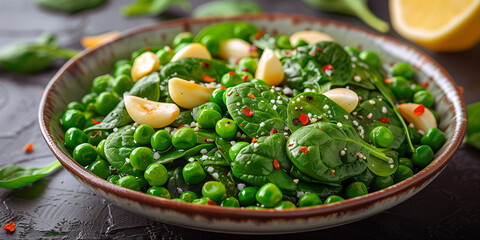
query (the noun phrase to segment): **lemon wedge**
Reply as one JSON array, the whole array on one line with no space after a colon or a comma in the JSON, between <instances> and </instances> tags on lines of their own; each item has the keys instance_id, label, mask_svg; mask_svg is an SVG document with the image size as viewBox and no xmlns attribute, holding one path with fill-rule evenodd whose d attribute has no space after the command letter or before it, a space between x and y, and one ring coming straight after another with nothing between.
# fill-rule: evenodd
<instances>
[{"instance_id":1,"label":"lemon wedge","mask_svg":"<svg viewBox=\"0 0 480 240\"><path fill-rule=\"evenodd\" d=\"M466 50L474 46L480 39L480 0L390 0L389 5L392 25L399 34L408 39L419 44L436 51L453 52Z\"/></svg>"}]
</instances>

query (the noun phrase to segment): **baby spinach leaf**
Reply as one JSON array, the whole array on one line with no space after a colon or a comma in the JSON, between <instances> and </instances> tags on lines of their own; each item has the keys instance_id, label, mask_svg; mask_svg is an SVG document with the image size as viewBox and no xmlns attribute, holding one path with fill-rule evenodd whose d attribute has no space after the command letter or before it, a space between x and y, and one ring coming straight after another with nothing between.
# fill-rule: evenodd
<instances>
[{"instance_id":1,"label":"baby spinach leaf","mask_svg":"<svg viewBox=\"0 0 480 240\"><path fill-rule=\"evenodd\" d=\"M135 84L129 92L129 94L135 96L148 99L154 101L158 101L160 95L159 82L159 78L158 73L155 72L144 77L139 80ZM95 130L107 130L122 126L129 123L133 121L128 114L125 108L123 99L102 121L101 123L89 127L84 130L86 133Z\"/></svg>"},{"instance_id":2,"label":"baby spinach leaf","mask_svg":"<svg viewBox=\"0 0 480 240\"><path fill-rule=\"evenodd\" d=\"M132 129L132 125L127 125L119 129L117 132L111 133L107 138L104 146L104 150L107 160L111 165L111 166L120 171L129 174L134 174L134 168L126 159L130 157L130 154L135 148L140 146L133 138L134 133L135 129Z\"/></svg>"},{"instance_id":3,"label":"baby spinach leaf","mask_svg":"<svg viewBox=\"0 0 480 240\"><path fill-rule=\"evenodd\" d=\"M70 13L74 13L93 8L97 7L101 5L106 1L104 0L83 0L79 1L65 0L35 0L36 4L37 4L42 7L57 11Z\"/></svg>"},{"instance_id":4,"label":"baby spinach leaf","mask_svg":"<svg viewBox=\"0 0 480 240\"><path fill-rule=\"evenodd\" d=\"M367 165L364 159L373 155L387 162L391 159L378 149L363 141L357 134L352 126L325 122L321 122L306 126L295 131L289 138L287 148L287 155L294 165L302 172L311 177L324 182L338 182L362 173L366 169Z\"/></svg>"},{"instance_id":5,"label":"baby spinach leaf","mask_svg":"<svg viewBox=\"0 0 480 240\"><path fill-rule=\"evenodd\" d=\"M341 184L333 183L316 183L300 181L298 183L298 191L300 191L306 193L314 193L318 195L322 198L324 199L331 195L334 195L340 193L342 189L342 185Z\"/></svg>"},{"instance_id":6,"label":"baby spinach leaf","mask_svg":"<svg viewBox=\"0 0 480 240\"><path fill-rule=\"evenodd\" d=\"M220 137L218 137L215 142L217 147L217 148L222 156L227 162L231 163L232 161L232 160L229 155L229 151L232 145L231 146L230 142Z\"/></svg>"},{"instance_id":7,"label":"baby spinach leaf","mask_svg":"<svg viewBox=\"0 0 480 240\"><path fill-rule=\"evenodd\" d=\"M207 151L215 147L216 146L212 143L213 144L201 144L189 149L174 149L163 154L160 154L160 157L154 161L163 164L167 164L172 162L176 160L177 159L185 157L194 155L201 151L202 149L206 149Z\"/></svg>"},{"instance_id":8,"label":"baby spinach leaf","mask_svg":"<svg viewBox=\"0 0 480 240\"><path fill-rule=\"evenodd\" d=\"M216 1L205 3L201 5L194 9L192 15L195 17L204 17L219 16L224 17L245 14L261 13L262 11L261 7L256 3L251 1L239 0L224 0L222 1Z\"/></svg>"},{"instance_id":9,"label":"baby spinach leaf","mask_svg":"<svg viewBox=\"0 0 480 240\"><path fill-rule=\"evenodd\" d=\"M367 163L368 169L378 176L386 177L387 176L394 174L398 167L398 153L395 151L386 151L385 154L386 155L392 159L387 162L382 160L374 156L371 156L367 158Z\"/></svg>"},{"instance_id":10,"label":"baby spinach leaf","mask_svg":"<svg viewBox=\"0 0 480 240\"><path fill-rule=\"evenodd\" d=\"M193 122L195 121L192 116L192 110L183 110L185 111L181 111L173 123L170 124L171 127L177 127L177 128L183 125L189 125Z\"/></svg>"},{"instance_id":11,"label":"baby spinach leaf","mask_svg":"<svg viewBox=\"0 0 480 240\"><path fill-rule=\"evenodd\" d=\"M40 167L24 168L14 165L9 165L5 167L0 170L0 188L13 189L18 189L27 185L35 182L39 180L56 169L61 166L60 162L56 161L48 165Z\"/></svg>"},{"instance_id":12,"label":"baby spinach leaf","mask_svg":"<svg viewBox=\"0 0 480 240\"><path fill-rule=\"evenodd\" d=\"M292 98L288 105L288 120L287 124L293 132L305 125L319 121L326 122L338 122L345 124L352 125L352 122L350 114L337 104L323 94L312 92L305 92Z\"/></svg>"},{"instance_id":13,"label":"baby spinach leaf","mask_svg":"<svg viewBox=\"0 0 480 240\"><path fill-rule=\"evenodd\" d=\"M353 68L354 74L352 78L350 79L349 84L361 87L370 90L375 90L376 88L372 81L374 72L373 74L372 71L371 72L369 65L359 61L353 61L352 63L355 67Z\"/></svg>"},{"instance_id":14,"label":"baby spinach leaf","mask_svg":"<svg viewBox=\"0 0 480 240\"><path fill-rule=\"evenodd\" d=\"M175 168L168 171L168 175L169 177L166 184L166 187L171 195L172 198L178 198L182 192L191 190L193 189L190 189L193 185L186 183L183 177L182 170L183 168L184 167L180 166Z\"/></svg>"},{"instance_id":15,"label":"baby spinach leaf","mask_svg":"<svg viewBox=\"0 0 480 240\"><path fill-rule=\"evenodd\" d=\"M205 28L195 37L194 42L202 42L202 39L207 36L212 36L220 43L225 40L233 38L240 38L248 41L249 37L255 33L259 32L258 28L254 25L250 23L242 22L225 22L212 25Z\"/></svg>"},{"instance_id":16,"label":"baby spinach leaf","mask_svg":"<svg viewBox=\"0 0 480 240\"><path fill-rule=\"evenodd\" d=\"M185 10L189 10L191 7L190 3L186 0L135 0L135 1L125 6L121 9L121 13L125 16L129 17L130 16L142 15L153 16L157 16L163 13L164 11L173 6L179 6Z\"/></svg>"},{"instance_id":17,"label":"baby spinach leaf","mask_svg":"<svg viewBox=\"0 0 480 240\"><path fill-rule=\"evenodd\" d=\"M279 45L278 42L281 35L273 35L266 33L265 33L260 37L251 35L250 40L252 44L263 50L268 49L266 48L273 49L286 49L290 50L294 48L290 45Z\"/></svg>"},{"instance_id":18,"label":"baby spinach leaf","mask_svg":"<svg viewBox=\"0 0 480 240\"><path fill-rule=\"evenodd\" d=\"M232 168L232 172L234 176L248 183L259 187L269 182L276 184L281 189L288 192L294 192L296 189L296 185L291 177L286 172L291 168L291 164L286 155L285 154L285 138L282 134L278 133L270 136L259 138L256 143L252 143L240 151L236 157Z\"/></svg>"},{"instance_id":19,"label":"baby spinach leaf","mask_svg":"<svg viewBox=\"0 0 480 240\"><path fill-rule=\"evenodd\" d=\"M195 156L194 159L198 161L209 175L214 179L224 184L227 190L227 195L236 197L239 191L236 184L231 172L230 163L225 160L222 155L220 150L213 149L205 155Z\"/></svg>"},{"instance_id":20,"label":"baby spinach leaf","mask_svg":"<svg viewBox=\"0 0 480 240\"><path fill-rule=\"evenodd\" d=\"M276 132L284 132L285 122L287 118L287 102L288 100L267 86L253 83L244 83L228 89L226 100L228 111L235 122L250 138L259 137L270 133L274 128Z\"/></svg>"},{"instance_id":21,"label":"baby spinach leaf","mask_svg":"<svg viewBox=\"0 0 480 240\"><path fill-rule=\"evenodd\" d=\"M184 58L177 61L171 62L167 64L161 69L160 74L162 80L167 81L174 77L181 78L185 80L193 80L197 82L205 82L203 76L206 75L212 78L216 79L217 82L220 82L222 76L230 71L230 68L223 62L216 60L210 60L194 58Z\"/></svg>"}]
</instances>

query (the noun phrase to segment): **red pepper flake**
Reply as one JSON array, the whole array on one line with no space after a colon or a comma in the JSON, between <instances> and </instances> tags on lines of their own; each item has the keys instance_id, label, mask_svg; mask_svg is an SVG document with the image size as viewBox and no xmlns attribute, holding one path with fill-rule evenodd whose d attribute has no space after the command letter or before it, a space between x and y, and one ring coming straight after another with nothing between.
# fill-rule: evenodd
<instances>
[{"instance_id":1,"label":"red pepper flake","mask_svg":"<svg viewBox=\"0 0 480 240\"><path fill-rule=\"evenodd\" d=\"M206 142L208 140L205 138L203 138L203 141Z\"/></svg>"},{"instance_id":2,"label":"red pepper flake","mask_svg":"<svg viewBox=\"0 0 480 240\"><path fill-rule=\"evenodd\" d=\"M301 150L300 151L304 153L306 156L308 148L309 147L304 147L299 149Z\"/></svg>"},{"instance_id":3,"label":"red pepper flake","mask_svg":"<svg viewBox=\"0 0 480 240\"><path fill-rule=\"evenodd\" d=\"M277 133L277 130L278 129L274 128L270 131L270 135L272 135L276 133Z\"/></svg>"},{"instance_id":4,"label":"red pepper flake","mask_svg":"<svg viewBox=\"0 0 480 240\"><path fill-rule=\"evenodd\" d=\"M229 76L235 75L237 73L233 71L229 71L231 72L228 72Z\"/></svg>"},{"instance_id":5,"label":"red pepper flake","mask_svg":"<svg viewBox=\"0 0 480 240\"><path fill-rule=\"evenodd\" d=\"M243 124L238 124L241 126L243 126Z\"/></svg>"},{"instance_id":6,"label":"red pepper flake","mask_svg":"<svg viewBox=\"0 0 480 240\"><path fill-rule=\"evenodd\" d=\"M257 140L254 136L251 141L251 143L255 143L259 140L258 139Z\"/></svg>"},{"instance_id":7,"label":"red pepper flake","mask_svg":"<svg viewBox=\"0 0 480 240\"><path fill-rule=\"evenodd\" d=\"M421 86L425 88L427 88L429 86L429 82L423 82L419 84L421 85Z\"/></svg>"},{"instance_id":8,"label":"red pepper flake","mask_svg":"<svg viewBox=\"0 0 480 240\"><path fill-rule=\"evenodd\" d=\"M32 142L29 142L26 146L25 144L23 151L24 149L24 152L32 152L34 148L34 146Z\"/></svg>"},{"instance_id":9,"label":"red pepper flake","mask_svg":"<svg viewBox=\"0 0 480 240\"><path fill-rule=\"evenodd\" d=\"M211 78L211 77L207 75L203 75L202 78L205 82L214 82L216 79L215 78Z\"/></svg>"},{"instance_id":10,"label":"red pepper flake","mask_svg":"<svg viewBox=\"0 0 480 240\"><path fill-rule=\"evenodd\" d=\"M249 53L251 53L257 51L258 47L254 45L252 45L249 49Z\"/></svg>"},{"instance_id":11,"label":"red pepper flake","mask_svg":"<svg viewBox=\"0 0 480 240\"><path fill-rule=\"evenodd\" d=\"M203 62L204 67L208 69L210 67L210 63L206 62Z\"/></svg>"},{"instance_id":12,"label":"red pepper flake","mask_svg":"<svg viewBox=\"0 0 480 240\"><path fill-rule=\"evenodd\" d=\"M333 175L335 172L335 170L332 170L328 173L331 175Z\"/></svg>"},{"instance_id":13,"label":"red pepper flake","mask_svg":"<svg viewBox=\"0 0 480 240\"><path fill-rule=\"evenodd\" d=\"M386 78L385 80L384 78L384 83L389 84L393 81L391 78Z\"/></svg>"},{"instance_id":14,"label":"red pepper flake","mask_svg":"<svg viewBox=\"0 0 480 240\"><path fill-rule=\"evenodd\" d=\"M264 34L262 33L264 32L258 32L254 34L254 38L257 39L261 38Z\"/></svg>"},{"instance_id":15,"label":"red pepper flake","mask_svg":"<svg viewBox=\"0 0 480 240\"><path fill-rule=\"evenodd\" d=\"M247 81L248 77L248 75L245 75L241 77L242 81L245 82Z\"/></svg>"},{"instance_id":16,"label":"red pepper flake","mask_svg":"<svg viewBox=\"0 0 480 240\"><path fill-rule=\"evenodd\" d=\"M222 86L219 87L221 88L219 89L226 90L226 87Z\"/></svg>"},{"instance_id":17,"label":"red pepper flake","mask_svg":"<svg viewBox=\"0 0 480 240\"><path fill-rule=\"evenodd\" d=\"M182 125L178 127L177 130L182 129L180 128L186 127L186 125Z\"/></svg>"},{"instance_id":18,"label":"red pepper flake","mask_svg":"<svg viewBox=\"0 0 480 240\"><path fill-rule=\"evenodd\" d=\"M206 205L211 205L216 206L217 204L213 201L209 199L208 199L206 203Z\"/></svg>"},{"instance_id":19,"label":"red pepper flake","mask_svg":"<svg viewBox=\"0 0 480 240\"><path fill-rule=\"evenodd\" d=\"M149 46L144 49L147 51L151 51L153 49Z\"/></svg>"},{"instance_id":20,"label":"red pepper flake","mask_svg":"<svg viewBox=\"0 0 480 240\"><path fill-rule=\"evenodd\" d=\"M226 95L229 96L233 93L233 90L231 91Z\"/></svg>"},{"instance_id":21,"label":"red pepper flake","mask_svg":"<svg viewBox=\"0 0 480 240\"><path fill-rule=\"evenodd\" d=\"M315 50L318 52L322 52L323 50L323 49L319 47Z\"/></svg>"},{"instance_id":22,"label":"red pepper flake","mask_svg":"<svg viewBox=\"0 0 480 240\"><path fill-rule=\"evenodd\" d=\"M310 55L311 56L313 57L317 54L315 52L311 52Z\"/></svg>"},{"instance_id":23,"label":"red pepper flake","mask_svg":"<svg viewBox=\"0 0 480 240\"><path fill-rule=\"evenodd\" d=\"M15 225L11 220L11 222L4 226L3 225L3 229L10 231L10 232L14 232L15 230Z\"/></svg>"},{"instance_id":24,"label":"red pepper flake","mask_svg":"<svg viewBox=\"0 0 480 240\"><path fill-rule=\"evenodd\" d=\"M91 119L94 124L99 124L102 122L100 121L96 121L96 120L92 118L93 119Z\"/></svg>"},{"instance_id":25,"label":"red pepper flake","mask_svg":"<svg viewBox=\"0 0 480 240\"><path fill-rule=\"evenodd\" d=\"M360 96L358 99L359 102L363 100L362 99Z\"/></svg>"},{"instance_id":26,"label":"red pepper flake","mask_svg":"<svg viewBox=\"0 0 480 240\"><path fill-rule=\"evenodd\" d=\"M93 146L95 150L97 147L97 146Z\"/></svg>"},{"instance_id":27,"label":"red pepper flake","mask_svg":"<svg viewBox=\"0 0 480 240\"><path fill-rule=\"evenodd\" d=\"M333 65L332 64L328 64L328 65L322 67L322 71L325 72L327 70L333 70Z\"/></svg>"},{"instance_id":28,"label":"red pepper flake","mask_svg":"<svg viewBox=\"0 0 480 240\"><path fill-rule=\"evenodd\" d=\"M384 118L381 118L378 120L384 123L389 123L389 118L383 117Z\"/></svg>"},{"instance_id":29,"label":"red pepper flake","mask_svg":"<svg viewBox=\"0 0 480 240\"><path fill-rule=\"evenodd\" d=\"M248 70L248 68L247 67L243 67L242 70L243 71L247 72Z\"/></svg>"},{"instance_id":30,"label":"red pepper flake","mask_svg":"<svg viewBox=\"0 0 480 240\"><path fill-rule=\"evenodd\" d=\"M254 114L254 110L250 109L246 107L244 107L243 110L246 116L250 117Z\"/></svg>"},{"instance_id":31,"label":"red pepper flake","mask_svg":"<svg viewBox=\"0 0 480 240\"><path fill-rule=\"evenodd\" d=\"M218 151L219 149L221 152L225 152L224 151L222 148L218 147Z\"/></svg>"},{"instance_id":32,"label":"red pepper flake","mask_svg":"<svg viewBox=\"0 0 480 240\"><path fill-rule=\"evenodd\" d=\"M174 52L174 50L173 49L169 49L169 51L172 55Z\"/></svg>"},{"instance_id":33,"label":"red pepper flake","mask_svg":"<svg viewBox=\"0 0 480 240\"><path fill-rule=\"evenodd\" d=\"M273 164L274 168L278 170L279 168L280 170L280 165L278 161L279 160L274 159L273 162Z\"/></svg>"},{"instance_id":34,"label":"red pepper flake","mask_svg":"<svg viewBox=\"0 0 480 240\"><path fill-rule=\"evenodd\" d=\"M422 115L425 111L425 106L422 104L421 104L416 108L414 109L414 113L417 117L418 116Z\"/></svg>"},{"instance_id":35,"label":"red pepper flake","mask_svg":"<svg viewBox=\"0 0 480 240\"><path fill-rule=\"evenodd\" d=\"M293 49L292 51L286 51L285 54L287 56L291 55L293 53Z\"/></svg>"},{"instance_id":36,"label":"red pepper flake","mask_svg":"<svg viewBox=\"0 0 480 240\"><path fill-rule=\"evenodd\" d=\"M293 146L294 144L293 143L289 143L288 146L289 147Z\"/></svg>"},{"instance_id":37,"label":"red pepper flake","mask_svg":"<svg viewBox=\"0 0 480 240\"><path fill-rule=\"evenodd\" d=\"M309 117L305 114L301 113L299 119L300 122L304 125L306 125L308 123L309 119Z\"/></svg>"},{"instance_id":38,"label":"red pepper flake","mask_svg":"<svg viewBox=\"0 0 480 240\"><path fill-rule=\"evenodd\" d=\"M249 97L252 99L255 99L255 96L251 93L249 93L248 96Z\"/></svg>"}]
</instances>

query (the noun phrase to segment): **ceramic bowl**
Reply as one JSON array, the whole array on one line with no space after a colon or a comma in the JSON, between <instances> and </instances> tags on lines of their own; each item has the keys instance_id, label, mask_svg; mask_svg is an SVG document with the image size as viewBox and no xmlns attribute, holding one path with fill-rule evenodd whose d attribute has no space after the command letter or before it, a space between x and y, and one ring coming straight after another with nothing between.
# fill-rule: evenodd
<instances>
[{"instance_id":1,"label":"ceramic bowl","mask_svg":"<svg viewBox=\"0 0 480 240\"><path fill-rule=\"evenodd\" d=\"M280 14L264 14L229 18L189 19L180 19L134 30L124 34L119 38L95 48L84 51L64 65L48 84L39 108L39 121L42 133L48 145L57 158L70 173L86 186L102 197L130 211L150 217L162 222L201 230L247 234L271 234L300 232L332 227L361 219L383 211L408 199L428 185L445 167L459 147L466 131L466 112L464 102L458 87L443 67L420 51L400 41L349 25L333 21L305 16ZM99 178L86 170L72 159L71 155L64 145L64 131L58 122L69 101L78 100L88 91L94 77L110 72L116 60L129 58L131 53L140 47L163 45L171 42L177 33L185 31L196 33L209 24L232 20L250 22L259 27L263 32L288 34L307 29L324 31L342 45L350 45L377 52L385 64L390 66L397 61L407 61L417 70L416 77L420 82L428 83L428 90L436 96L435 109L440 117L439 128L444 131L447 139L445 145L437 152L434 162L410 178L386 189L337 203L313 207L279 211L271 210L253 210L194 205L151 196L121 187Z\"/></svg>"}]
</instances>

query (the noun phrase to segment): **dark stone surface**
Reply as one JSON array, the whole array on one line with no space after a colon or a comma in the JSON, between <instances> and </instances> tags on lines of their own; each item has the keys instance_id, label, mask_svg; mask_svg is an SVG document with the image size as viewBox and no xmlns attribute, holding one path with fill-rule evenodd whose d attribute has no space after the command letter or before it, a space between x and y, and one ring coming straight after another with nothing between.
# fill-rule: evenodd
<instances>
[{"instance_id":1,"label":"dark stone surface","mask_svg":"<svg viewBox=\"0 0 480 240\"><path fill-rule=\"evenodd\" d=\"M166 239L244 239L244 236L204 232L163 224L109 204L79 183L66 171L61 169L32 186L17 190L0 189L0 226L12 221L18 225L14 234L0 229L0 239L76 238L85 239L101 238L116 239L134 238L139 239L157 238ZM479 151L464 144L440 176L416 196L397 206L367 219L339 227L314 232L274 236L249 236L250 239L339 239L347 238L368 239L470 239L480 236L480 164ZM85 35L91 35L114 30L125 30L188 14L179 9L172 9L163 17L141 17L126 19L119 14L120 7L130 1L124 0L111 0L100 8L73 15L63 14L40 9L30 0L0 0L0 47L15 42L32 40L42 33L48 31L58 35L63 46L80 49L79 38ZM37 112L41 91L63 62L59 63L50 70L36 75L26 75L0 72L0 167L10 164L34 166L43 165L55 160L41 136L37 122ZM480 101L480 43L472 49L459 53L436 53L419 47L446 68L458 83L465 88L465 99L467 103ZM301 1L277 0L261 0L261 4L266 12L282 12L304 14L334 19L365 27L361 21L353 17L321 13L306 6ZM369 1L373 11L383 19L388 19L387 0ZM35 150L27 154L23 152L23 146L30 141L34 143ZM387 35L401 39L394 31ZM195 0L193 6L199 5L202 1Z\"/></svg>"}]
</instances>

